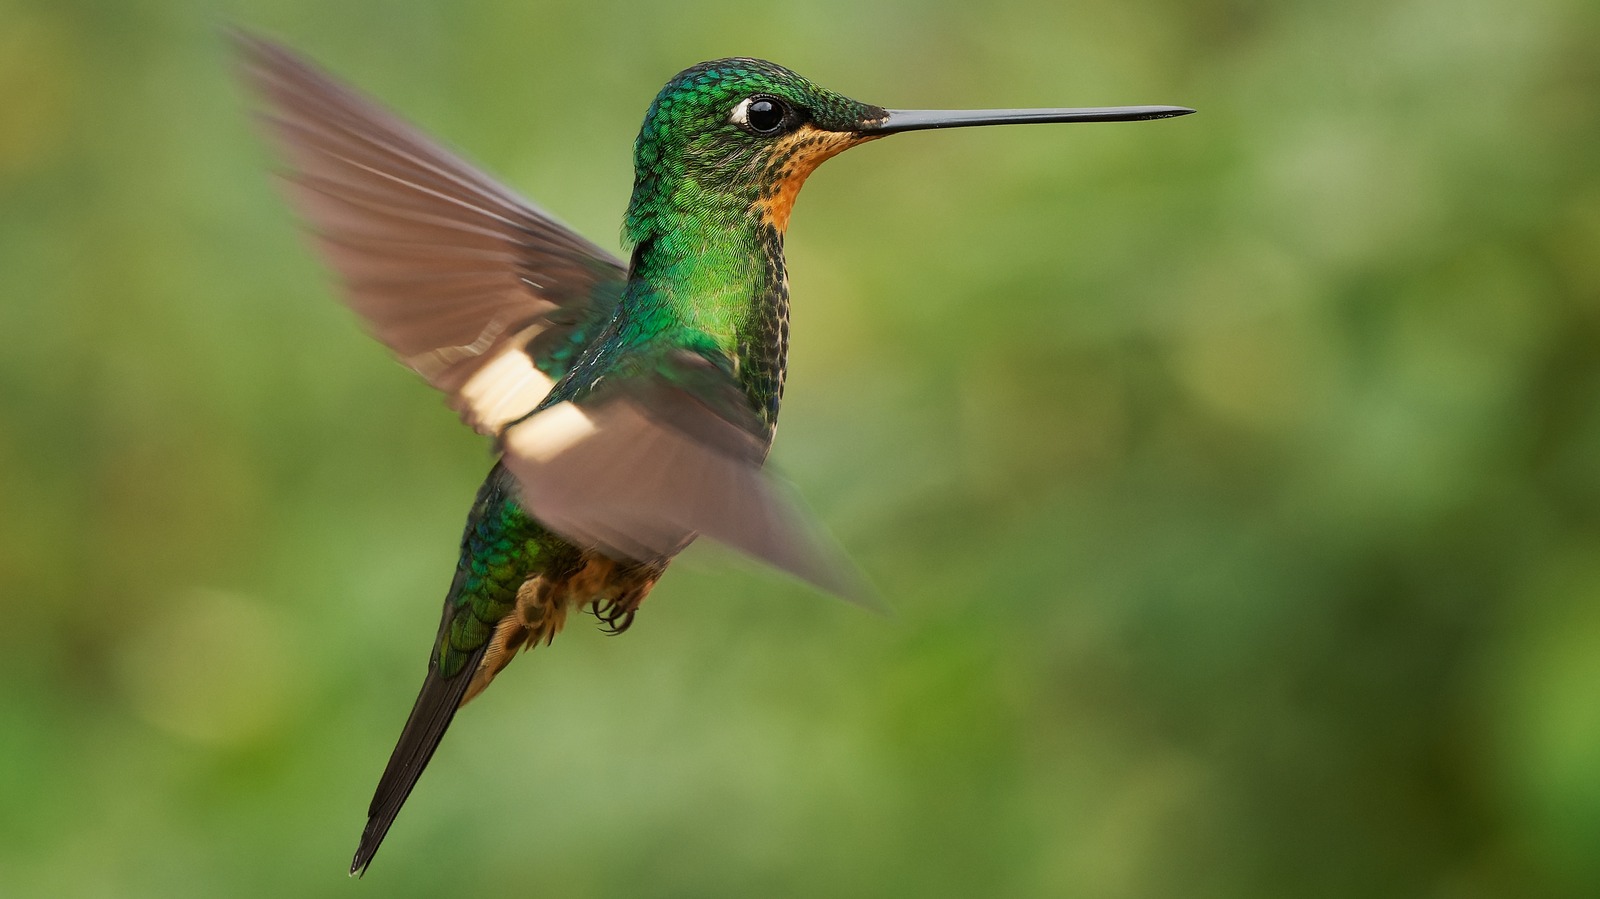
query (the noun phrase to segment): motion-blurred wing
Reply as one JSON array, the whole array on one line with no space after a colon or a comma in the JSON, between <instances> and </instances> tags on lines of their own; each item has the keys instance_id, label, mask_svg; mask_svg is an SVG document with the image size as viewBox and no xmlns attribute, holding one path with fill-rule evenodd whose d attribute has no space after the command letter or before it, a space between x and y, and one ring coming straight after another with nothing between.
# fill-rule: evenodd
<instances>
[{"instance_id":1,"label":"motion-blurred wing","mask_svg":"<svg viewBox=\"0 0 1600 899\"><path fill-rule=\"evenodd\" d=\"M622 263L371 102L286 49L258 38L237 36L247 78L270 107L265 117L293 168L290 179L297 206L315 228L326 257L344 280L347 301L365 320L372 333L429 382L447 394L465 422L486 435L536 407L562 372L573 342L610 316L626 279Z\"/></svg>"},{"instance_id":2,"label":"motion-blurred wing","mask_svg":"<svg viewBox=\"0 0 1600 899\"><path fill-rule=\"evenodd\" d=\"M590 398L555 403L504 432L505 463L520 481L528 505L546 525L577 545L597 548L611 556L640 561L668 558L701 534L850 600L868 601L863 583L840 553L825 539L779 482L761 469L767 451L767 432L733 379L695 353L680 352L659 371L623 384L611 383Z\"/></svg>"}]
</instances>

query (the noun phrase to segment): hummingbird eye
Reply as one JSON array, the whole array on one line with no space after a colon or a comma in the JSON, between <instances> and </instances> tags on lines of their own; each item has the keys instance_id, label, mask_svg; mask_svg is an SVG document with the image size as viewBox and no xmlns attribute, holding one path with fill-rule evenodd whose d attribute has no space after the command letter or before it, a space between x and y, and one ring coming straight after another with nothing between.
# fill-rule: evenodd
<instances>
[{"instance_id":1,"label":"hummingbird eye","mask_svg":"<svg viewBox=\"0 0 1600 899\"><path fill-rule=\"evenodd\" d=\"M755 96L740 102L733 111L732 120L758 136L771 136L780 132L790 117L789 107L782 101L768 96Z\"/></svg>"}]
</instances>

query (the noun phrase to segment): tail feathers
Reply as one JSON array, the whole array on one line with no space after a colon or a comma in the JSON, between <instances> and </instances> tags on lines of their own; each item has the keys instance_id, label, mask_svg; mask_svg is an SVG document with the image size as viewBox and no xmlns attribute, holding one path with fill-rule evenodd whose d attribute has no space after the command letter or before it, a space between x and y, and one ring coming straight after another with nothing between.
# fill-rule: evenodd
<instances>
[{"instance_id":1,"label":"tail feathers","mask_svg":"<svg viewBox=\"0 0 1600 899\"><path fill-rule=\"evenodd\" d=\"M440 675L436 665L431 665L428 675L378 785L369 810L369 816L350 870L351 876L359 876L365 873L395 818L430 760L459 707L487 646L479 648L453 677L446 679Z\"/></svg>"}]
</instances>

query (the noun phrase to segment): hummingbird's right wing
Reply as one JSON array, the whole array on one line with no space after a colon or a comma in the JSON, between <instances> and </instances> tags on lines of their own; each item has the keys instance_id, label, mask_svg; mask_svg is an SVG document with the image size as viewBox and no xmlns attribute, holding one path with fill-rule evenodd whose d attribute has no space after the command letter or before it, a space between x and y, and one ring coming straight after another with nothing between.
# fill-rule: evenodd
<instances>
[{"instance_id":1,"label":"hummingbird's right wing","mask_svg":"<svg viewBox=\"0 0 1600 899\"><path fill-rule=\"evenodd\" d=\"M344 281L346 299L376 337L433 386L445 392L466 423L487 436L536 407L564 372L580 345L612 314L625 282L624 264L369 100L281 46L245 33L236 36L247 78L269 107L265 120L291 164L290 183L297 206L316 231L325 256Z\"/></svg>"},{"instance_id":2,"label":"hummingbird's right wing","mask_svg":"<svg viewBox=\"0 0 1600 899\"><path fill-rule=\"evenodd\" d=\"M669 558L698 536L708 537L847 599L870 606L874 600L857 572L800 507L790 490L763 468L770 432L751 407L742 388L726 370L695 351L675 349L637 375L607 374L593 393L556 403L507 428L502 437L503 461L521 483L527 506L540 521L576 545L596 548L613 557L645 562Z\"/></svg>"}]
</instances>

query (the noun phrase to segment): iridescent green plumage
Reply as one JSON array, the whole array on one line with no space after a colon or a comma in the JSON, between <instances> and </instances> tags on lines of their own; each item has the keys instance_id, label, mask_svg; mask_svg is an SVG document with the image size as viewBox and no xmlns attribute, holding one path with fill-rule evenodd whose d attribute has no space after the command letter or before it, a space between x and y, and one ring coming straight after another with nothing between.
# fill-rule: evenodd
<instances>
[{"instance_id":1,"label":"iridescent green plumage","mask_svg":"<svg viewBox=\"0 0 1600 899\"><path fill-rule=\"evenodd\" d=\"M456 676L488 642L495 627L514 607L518 590L532 573L572 571L578 564L579 552L528 516L516 501L513 483L497 468L484 483L468 518L456 574L449 595L434 658L439 674L446 679Z\"/></svg>"},{"instance_id":2,"label":"iridescent green plumage","mask_svg":"<svg viewBox=\"0 0 1600 899\"><path fill-rule=\"evenodd\" d=\"M614 631L623 630L674 555L699 536L712 538L839 595L861 597L860 582L763 469L784 391L789 302L782 242L797 191L816 165L847 148L897 131L1004 122L1157 119L1187 112L1173 107L958 112L890 111L822 89L780 66L756 59L724 59L691 67L670 80L651 104L635 147L635 184L622 231L632 259L626 266L394 117L278 46L239 36L251 79L271 107L269 121L293 167L292 190L367 327L405 363L446 394L467 425L496 440L501 453L472 506L425 682L376 790L351 873L364 871L458 709L486 686L520 649L554 637L570 608L590 609Z\"/></svg>"}]
</instances>

